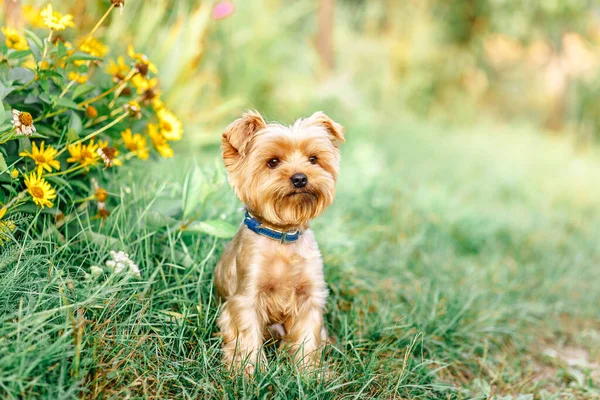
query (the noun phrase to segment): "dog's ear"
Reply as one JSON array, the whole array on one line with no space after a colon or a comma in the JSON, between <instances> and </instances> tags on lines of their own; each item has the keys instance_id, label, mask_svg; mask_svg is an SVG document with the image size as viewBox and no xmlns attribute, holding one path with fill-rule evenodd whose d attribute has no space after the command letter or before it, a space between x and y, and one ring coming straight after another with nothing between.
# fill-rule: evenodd
<instances>
[{"instance_id":1,"label":"dog's ear","mask_svg":"<svg viewBox=\"0 0 600 400\"><path fill-rule=\"evenodd\" d=\"M335 122L322 112L316 112L305 120L310 124L323 126L329 134L332 141L336 147L345 142L344 134L344 130L343 126Z\"/></svg>"},{"instance_id":2,"label":"dog's ear","mask_svg":"<svg viewBox=\"0 0 600 400\"><path fill-rule=\"evenodd\" d=\"M246 155L251 138L256 132L264 128L267 125L261 115L255 111L248 111L240 118L236 120L228 126L222 136L222 155L226 165L229 166L240 158Z\"/></svg>"}]
</instances>

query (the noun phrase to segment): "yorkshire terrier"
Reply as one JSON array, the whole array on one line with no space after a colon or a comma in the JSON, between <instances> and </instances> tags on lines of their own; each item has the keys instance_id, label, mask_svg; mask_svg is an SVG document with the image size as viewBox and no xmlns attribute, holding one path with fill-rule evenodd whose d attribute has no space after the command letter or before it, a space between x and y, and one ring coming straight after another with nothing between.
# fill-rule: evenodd
<instances>
[{"instance_id":1,"label":"yorkshire terrier","mask_svg":"<svg viewBox=\"0 0 600 400\"><path fill-rule=\"evenodd\" d=\"M216 267L214 277L217 291L224 301L218 323L223 341L223 362L235 368L245 367L245 372L252 373L258 362L267 362L261 346L271 335L280 336L282 345L299 365L310 368L318 363L321 349L326 339L323 316L327 293L322 260L313 232L308 228L311 220L322 213L333 202L340 161L339 145L344 142L343 127L319 111L308 118L297 120L291 127L267 122L256 112L248 112L227 127L222 136L222 155L228 174L229 181L239 199L245 204L246 214L238 232L226 248Z\"/></svg>"}]
</instances>

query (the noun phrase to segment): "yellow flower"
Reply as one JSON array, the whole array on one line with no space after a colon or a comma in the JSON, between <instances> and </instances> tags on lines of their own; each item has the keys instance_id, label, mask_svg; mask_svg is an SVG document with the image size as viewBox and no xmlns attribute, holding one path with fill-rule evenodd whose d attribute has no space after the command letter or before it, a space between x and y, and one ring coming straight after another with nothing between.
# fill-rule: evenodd
<instances>
[{"instance_id":1,"label":"yellow flower","mask_svg":"<svg viewBox=\"0 0 600 400\"><path fill-rule=\"evenodd\" d=\"M39 68L43 70L46 70L50 68L50 63L47 61L42 61L38 63Z\"/></svg>"},{"instance_id":2,"label":"yellow flower","mask_svg":"<svg viewBox=\"0 0 600 400\"><path fill-rule=\"evenodd\" d=\"M69 26L74 27L73 16L69 14L63 15L58 12L53 11L53 8L51 4L48 4L45 9L42 10L40 14L44 20L44 24L51 29L57 31L65 30L64 29Z\"/></svg>"},{"instance_id":3,"label":"yellow flower","mask_svg":"<svg viewBox=\"0 0 600 400\"><path fill-rule=\"evenodd\" d=\"M149 149L147 145L147 140L138 133L133 134L129 128L124 131L120 132L123 139L125 146L140 159L144 160L148 159L149 155Z\"/></svg>"},{"instance_id":4,"label":"yellow flower","mask_svg":"<svg viewBox=\"0 0 600 400\"><path fill-rule=\"evenodd\" d=\"M134 75L131 80L133 86L137 88L137 92L140 94L146 91L154 89L158 84L158 78L153 78L149 79L146 77L139 75Z\"/></svg>"},{"instance_id":5,"label":"yellow flower","mask_svg":"<svg viewBox=\"0 0 600 400\"><path fill-rule=\"evenodd\" d=\"M159 126L163 135L166 139L171 141L176 140L181 140L183 133L183 131L181 123L173 113L165 108L161 108L157 113L159 121Z\"/></svg>"},{"instance_id":6,"label":"yellow flower","mask_svg":"<svg viewBox=\"0 0 600 400\"><path fill-rule=\"evenodd\" d=\"M9 235L12 231L14 231L16 227L13 221L9 220L1 220L6 213L7 209L5 206L0 209L0 246L2 246L10 240Z\"/></svg>"},{"instance_id":7,"label":"yellow flower","mask_svg":"<svg viewBox=\"0 0 600 400\"><path fill-rule=\"evenodd\" d=\"M67 148L71 156L71 157L67 159L67 162L73 163L77 162L84 166L86 170L89 170L89 166L95 164L100 156L98 155L97 151L99 147L98 144L94 144L93 138L87 145L80 143L73 144L68 146Z\"/></svg>"},{"instance_id":8,"label":"yellow flower","mask_svg":"<svg viewBox=\"0 0 600 400\"><path fill-rule=\"evenodd\" d=\"M32 142L32 152L26 151L19 153L20 156L32 158L35 162L37 166L37 172L41 175L44 170L51 172L53 168L60 171L60 162L54 158L58 155L58 151L50 146L44 149L45 143L42 141L39 150L35 142Z\"/></svg>"},{"instance_id":9,"label":"yellow flower","mask_svg":"<svg viewBox=\"0 0 600 400\"><path fill-rule=\"evenodd\" d=\"M138 119L141 119L142 115L141 112L141 108L140 104L136 101L131 100L133 101L131 101L124 105L124 109L128 112L130 117Z\"/></svg>"},{"instance_id":10,"label":"yellow flower","mask_svg":"<svg viewBox=\"0 0 600 400\"><path fill-rule=\"evenodd\" d=\"M11 171L10 177L11 175L11 179L17 179L19 175L19 171L15 168Z\"/></svg>"},{"instance_id":11,"label":"yellow flower","mask_svg":"<svg viewBox=\"0 0 600 400\"><path fill-rule=\"evenodd\" d=\"M29 24L35 27L40 27L40 28L45 26L44 19L41 17L39 9L36 8L30 5L24 5L21 10L25 20Z\"/></svg>"},{"instance_id":12,"label":"yellow flower","mask_svg":"<svg viewBox=\"0 0 600 400\"><path fill-rule=\"evenodd\" d=\"M124 62L124 58L121 56L119 56L116 63L114 60L110 60L107 68L107 72L113 76L113 81L116 83L122 82L128 74L130 70L129 66Z\"/></svg>"},{"instance_id":13,"label":"yellow flower","mask_svg":"<svg viewBox=\"0 0 600 400\"><path fill-rule=\"evenodd\" d=\"M6 27L2 27L1 30L5 37L5 43L7 47L12 49L19 50L25 50L29 49L28 43L25 38L25 37L21 35L14 29Z\"/></svg>"},{"instance_id":14,"label":"yellow flower","mask_svg":"<svg viewBox=\"0 0 600 400\"><path fill-rule=\"evenodd\" d=\"M28 69L32 70L36 70L37 69L37 65L33 59L29 58L24 62L23 62L21 66Z\"/></svg>"},{"instance_id":15,"label":"yellow flower","mask_svg":"<svg viewBox=\"0 0 600 400\"><path fill-rule=\"evenodd\" d=\"M153 124L148 124L148 134L150 137L155 148L163 158L168 158L172 157L174 153L172 149L169 145L166 139L159 131L157 125Z\"/></svg>"},{"instance_id":16,"label":"yellow flower","mask_svg":"<svg viewBox=\"0 0 600 400\"><path fill-rule=\"evenodd\" d=\"M47 181L34 171L30 175L25 177L25 184L35 204L43 208L46 206L49 207L53 207L52 199L56 198L56 194L55 189L53 189Z\"/></svg>"},{"instance_id":17,"label":"yellow flower","mask_svg":"<svg viewBox=\"0 0 600 400\"><path fill-rule=\"evenodd\" d=\"M95 197L98 202L105 202L109 195L106 189L99 187L96 189L95 190L95 194L94 192Z\"/></svg>"},{"instance_id":18,"label":"yellow flower","mask_svg":"<svg viewBox=\"0 0 600 400\"><path fill-rule=\"evenodd\" d=\"M166 107L160 97L160 92L157 92L156 96L151 100L152 107L154 108L155 112L159 112L162 109Z\"/></svg>"},{"instance_id":19,"label":"yellow flower","mask_svg":"<svg viewBox=\"0 0 600 400\"><path fill-rule=\"evenodd\" d=\"M107 46L100 41L92 37L91 37L81 44L80 49L82 51L96 57L103 57L107 54L109 50L108 46Z\"/></svg>"},{"instance_id":20,"label":"yellow flower","mask_svg":"<svg viewBox=\"0 0 600 400\"><path fill-rule=\"evenodd\" d=\"M158 71L156 65L149 60L147 56L141 53L136 53L132 45L128 45L128 53L129 57L130 57L136 61L136 68L141 75L145 76L149 71L155 74L159 72Z\"/></svg>"},{"instance_id":21,"label":"yellow flower","mask_svg":"<svg viewBox=\"0 0 600 400\"><path fill-rule=\"evenodd\" d=\"M89 76L75 72L73 72L73 71L68 73L68 79L74 81L75 81L80 84L87 82Z\"/></svg>"}]
</instances>

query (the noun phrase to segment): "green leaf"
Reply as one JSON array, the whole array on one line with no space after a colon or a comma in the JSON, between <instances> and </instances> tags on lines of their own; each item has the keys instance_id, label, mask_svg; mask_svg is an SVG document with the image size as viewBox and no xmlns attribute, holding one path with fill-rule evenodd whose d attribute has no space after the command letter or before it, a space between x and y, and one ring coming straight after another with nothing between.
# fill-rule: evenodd
<instances>
[{"instance_id":1,"label":"green leaf","mask_svg":"<svg viewBox=\"0 0 600 400\"><path fill-rule=\"evenodd\" d=\"M16 68L12 68L8 71L8 75L7 77L9 81L18 81L24 83L31 81L35 77L35 73L29 69L18 67L14 67Z\"/></svg>"},{"instance_id":2,"label":"green leaf","mask_svg":"<svg viewBox=\"0 0 600 400\"><path fill-rule=\"evenodd\" d=\"M0 124L4 122L6 114L5 111L4 105L0 100Z\"/></svg>"},{"instance_id":3,"label":"green leaf","mask_svg":"<svg viewBox=\"0 0 600 400\"><path fill-rule=\"evenodd\" d=\"M178 222L177 220L157 211L148 211L146 215L145 222L146 227L152 230L156 230L162 228L174 225Z\"/></svg>"},{"instance_id":4,"label":"green leaf","mask_svg":"<svg viewBox=\"0 0 600 400\"><path fill-rule=\"evenodd\" d=\"M67 141L70 143L77 141L79 138L78 132L74 130L76 129L70 128L69 128L66 135Z\"/></svg>"},{"instance_id":5,"label":"green leaf","mask_svg":"<svg viewBox=\"0 0 600 400\"><path fill-rule=\"evenodd\" d=\"M6 86L2 83L0 81L0 100L4 99L7 96L13 91L17 89L17 87L11 86Z\"/></svg>"},{"instance_id":6,"label":"green leaf","mask_svg":"<svg viewBox=\"0 0 600 400\"><path fill-rule=\"evenodd\" d=\"M27 56L31 54L31 51L29 50L22 50L18 51L14 51L9 54L8 59L13 60L22 58Z\"/></svg>"},{"instance_id":7,"label":"green leaf","mask_svg":"<svg viewBox=\"0 0 600 400\"><path fill-rule=\"evenodd\" d=\"M69 127L69 132L72 128L76 133L78 137L83 127L81 119L76 112L72 112L71 115L71 120L70 118L68 129Z\"/></svg>"},{"instance_id":8,"label":"green leaf","mask_svg":"<svg viewBox=\"0 0 600 400\"><path fill-rule=\"evenodd\" d=\"M61 40L58 40L57 43L57 54L59 58L60 59L65 58L63 57L67 56L67 50L64 44Z\"/></svg>"},{"instance_id":9,"label":"green leaf","mask_svg":"<svg viewBox=\"0 0 600 400\"><path fill-rule=\"evenodd\" d=\"M47 125L43 124L38 124L36 127L38 133L39 133L46 136L59 138L60 134L56 132L53 128Z\"/></svg>"},{"instance_id":10,"label":"green leaf","mask_svg":"<svg viewBox=\"0 0 600 400\"><path fill-rule=\"evenodd\" d=\"M77 52L69 57L68 61L81 60L102 60L102 58L100 57L96 57L86 53L81 52Z\"/></svg>"},{"instance_id":11,"label":"green leaf","mask_svg":"<svg viewBox=\"0 0 600 400\"><path fill-rule=\"evenodd\" d=\"M183 211L183 219L186 219L189 214L197 207L201 204L201 196L202 184L204 180L202 173L199 167L196 165L187 173L183 189L182 207Z\"/></svg>"},{"instance_id":12,"label":"green leaf","mask_svg":"<svg viewBox=\"0 0 600 400\"><path fill-rule=\"evenodd\" d=\"M106 247L112 249L120 248L120 242L115 238L101 234L89 230L83 231L83 235L88 241L93 243L100 247Z\"/></svg>"},{"instance_id":13,"label":"green leaf","mask_svg":"<svg viewBox=\"0 0 600 400\"><path fill-rule=\"evenodd\" d=\"M50 81L45 79L39 82L41 89L46 92L49 92L50 85Z\"/></svg>"},{"instance_id":14,"label":"green leaf","mask_svg":"<svg viewBox=\"0 0 600 400\"><path fill-rule=\"evenodd\" d=\"M57 103L57 106L73 109L78 109L79 107L73 100L63 97L59 99Z\"/></svg>"},{"instance_id":15,"label":"green leaf","mask_svg":"<svg viewBox=\"0 0 600 400\"><path fill-rule=\"evenodd\" d=\"M226 239L231 238L235 235L237 231L237 227L225 221L218 219L214 220L194 222L185 228L184 233L187 232L195 233L196 232L203 233L220 238Z\"/></svg>"},{"instance_id":16,"label":"green leaf","mask_svg":"<svg viewBox=\"0 0 600 400\"><path fill-rule=\"evenodd\" d=\"M89 84L79 84L81 85L77 85L73 92L72 98L73 100L80 96L81 96L95 89L96 87L95 85Z\"/></svg>"},{"instance_id":17,"label":"green leaf","mask_svg":"<svg viewBox=\"0 0 600 400\"><path fill-rule=\"evenodd\" d=\"M4 157L0 152L0 174L5 172L8 170L8 166L5 161Z\"/></svg>"},{"instance_id":18,"label":"green leaf","mask_svg":"<svg viewBox=\"0 0 600 400\"><path fill-rule=\"evenodd\" d=\"M25 32L25 36L31 40L37 47L38 49L42 49L44 47L43 44L42 40L32 31L25 29L24 32Z\"/></svg>"},{"instance_id":19,"label":"green leaf","mask_svg":"<svg viewBox=\"0 0 600 400\"><path fill-rule=\"evenodd\" d=\"M30 139L25 137L21 137L18 139L19 145L19 153L24 151L28 151L31 152L32 148Z\"/></svg>"},{"instance_id":20,"label":"green leaf","mask_svg":"<svg viewBox=\"0 0 600 400\"><path fill-rule=\"evenodd\" d=\"M72 189L71 185L64 179L60 177L56 176L46 176L45 179L55 184L64 188Z\"/></svg>"}]
</instances>

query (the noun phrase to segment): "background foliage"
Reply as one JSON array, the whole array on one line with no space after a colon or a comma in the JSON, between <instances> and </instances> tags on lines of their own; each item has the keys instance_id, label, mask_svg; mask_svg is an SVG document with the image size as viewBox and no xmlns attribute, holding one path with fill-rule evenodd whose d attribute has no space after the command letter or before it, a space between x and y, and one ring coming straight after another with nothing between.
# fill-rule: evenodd
<instances>
[{"instance_id":1,"label":"background foliage","mask_svg":"<svg viewBox=\"0 0 600 400\"><path fill-rule=\"evenodd\" d=\"M21 216L0 257L0 390L7 398L133 397L138 398L322 398L521 399L595 398L599 397L600 317L598 311L600 210L597 94L599 30L596 4L579 0L541 2L457 0L447 1L337 0L333 33L335 68L325 71L316 48L319 2L310 0L235 1L235 12L222 20L212 18L212 2L162 0L150 2L127 1L123 14L113 13L98 33L115 55L123 53L130 42L158 65L164 102L184 121L186 135L175 146L176 157L153 164L132 163L107 187L116 204L111 216L100 226L85 209L72 219L73 229L63 229L42 240L32 217ZM258 108L267 119L289 123L320 108L347 128L336 202L313 226L323 253L330 295L325 323L335 340L327 355L328 375L302 376L274 352L269 369L250 381L232 376L219 365L219 343L214 322L218 305L213 294L212 272L226 239L240 220L239 204L226 183L217 148L223 128L246 108ZM60 1L83 27L91 28L109 1ZM109 273L110 251L125 250L140 269L140 280Z\"/></svg>"}]
</instances>

